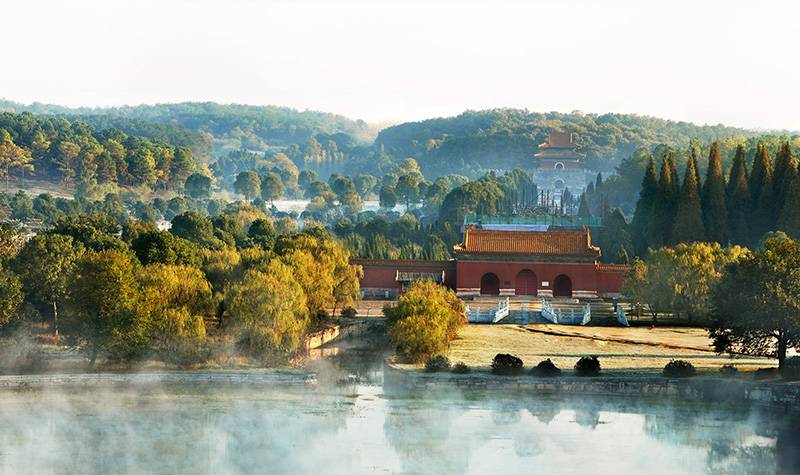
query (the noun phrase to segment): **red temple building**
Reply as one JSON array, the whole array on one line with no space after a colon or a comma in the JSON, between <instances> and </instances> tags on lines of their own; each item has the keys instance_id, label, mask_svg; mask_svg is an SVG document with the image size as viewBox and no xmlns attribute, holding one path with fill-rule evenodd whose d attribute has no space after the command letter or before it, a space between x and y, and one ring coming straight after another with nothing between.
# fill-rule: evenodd
<instances>
[{"instance_id":1,"label":"red temple building","mask_svg":"<svg viewBox=\"0 0 800 475\"><path fill-rule=\"evenodd\" d=\"M411 281L418 279L431 279L456 291L459 296L467 297L484 295L505 296L592 298L619 297L627 266L601 264L598 260L602 251L592 244L589 228L558 230L502 229L487 229L474 225L466 225L462 242L454 246L455 259L446 261L394 260L352 260L363 267L364 275L361 284L364 298L395 298L403 293Z\"/></svg>"},{"instance_id":2,"label":"red temple building","mask_svg":"<svg viewBox=\"0 0 800 475\"><path fill-rule=\"evenodd\" d=\"M588 181L593 179L592 173L588 172L583 166L585 155L579 152L572 133L568 132L551 132L547 141L538 146L538 151L534 156L534 167L531 174L534 181L541 191L549 194L553 199L558 200L565 189L569 190L575 197L581 194L584 190Z\"/></svg>"}]
</instances>

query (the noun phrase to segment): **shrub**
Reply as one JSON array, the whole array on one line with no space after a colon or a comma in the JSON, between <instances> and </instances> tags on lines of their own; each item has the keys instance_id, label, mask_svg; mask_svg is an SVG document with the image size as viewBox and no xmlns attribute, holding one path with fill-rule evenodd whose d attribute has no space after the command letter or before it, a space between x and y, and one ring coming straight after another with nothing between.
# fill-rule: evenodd
<instances>
[{"instance_id":1,"label":"shrub","mask_svg":"<svg viewBox=\"0 0 800 475\"><path fill-rule=\"evenodd\" d=\"M784 362L783 369L781 370L781 374L784 378L791 379L800 379L800 356L793 356L788 358Z\"/></svg>"},{"instance_id":2,"label":"shrub","mask_svg":"<svg viewBox=\"0 0 800 475\"><path fill-rule=\"evenodd\" d=\"M427 360L425 365L426 371L431 372L437 372L449 370L451 365L449 360L447 356L439 354L432 356Z\"/></svg>"},{"instance_id":3,"label":"shrub","mask_svg":"<svg viewBox=\"0 0 800 475\"><path fill-rule=\"evenodd\" d=\"M562 372L549 358L542 361L536 366L531 370L532 375L542 377L556 377L561 376Z\"/></svg>"},{"instance_id":4,"label":"shrub","mask_svg":"<svg viewBox=\"0 0 800 475\"><path fill-rule=\"evenodd\" d=\"M518 374L522 371L523 365L523 361L518 357L508 354L497 354L492 361L492 370L495 374L508 375Z\"/></svg>"},{"instance_id":5,"label":"shrub","mask_svg":"<svg viewBox=\"0 0 800 475\"><path fill-rule=\"evenodd\" d=\"M471 372L471 370L469 366L462 362L459 362L452 366L452 372L458 374L466 374Z\"/></svg>"},{"instance_id":6,"label":"shrub","mask_svg":"<svg viewBox=\"0 0 800 475\"><path fill-rule=\"evenodd\" d=\"M425 361L427 357L445 351L449 346L450 341L456 336L459 327L466 322L464 303L456 297L454 292L442 286L427 280L415 281L406 293L400 297L395 305L385 305L384 311L389 339L402 359L413 362Z\"/></svg>"},{"instance_id":7,"label":"shrub","mask_svg":"<svg viewBox=\"0 0 800 475\"><path fill-rule=\"evenodd\" d=\"M576 363L574 367L575 371L578 376L590 377L599 375L601 368L600 362L596 356L591 356L589 357L581 357Z\"/></svg>"},{"instance_id":8,"label":"shrub","mask_svg":"<svg viewBox=\"0 0 800 475\"><path fill-rule=\"evenodd\" d=\"M732 364L726 364L719 368L719 372L723 375L726 376L733 376L737 374L738 373L738 369Z\"/></svg>"},{"instance_id":9,"label":"shrub","mask_svg":"<svg viewBox=\"0 0 800 475\"><path fill-rule=\"evenodd\" d=\"M758 380L769 379L776 378L779 374L777 368L758 368L754 373L754 378Z\"/></svg>"},{"instance_id":10,"label":"shrub","mask_svg":"<svg viewBox=\"0 0 800 475\"><path fill-rule=\"evenodd\" d=\"M353 306L349 306L344 308L341 310L341 317L348 318L353 318L357 316L357 311Z\"/></svg>"},{"instance_id":11,"label":"shrub","mask_svg":"<svg viewBox=\"0 0 800 475\"><path fill-rule=\"evenodd\" d=\"M665 365L662 373L664 377L671 378L683 378L695 376L696 371L692 363L684 360L672 360Z\"/></svg>"}]
</instances>

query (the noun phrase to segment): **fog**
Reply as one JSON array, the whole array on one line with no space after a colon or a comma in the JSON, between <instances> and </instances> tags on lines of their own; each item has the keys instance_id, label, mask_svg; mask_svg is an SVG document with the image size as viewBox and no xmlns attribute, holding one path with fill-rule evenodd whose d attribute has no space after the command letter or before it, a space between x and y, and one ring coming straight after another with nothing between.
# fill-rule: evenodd
<instances>
[{"instance_id":1,"label":"fog","mask_svg":"<svg viewBox=\"0 0 800 475\"><path fill-rule=\"evenodd\" d=\"M798 419L776 412L747 407L670 402L651 399L536 397L529 394L485 391L455 391L408 395L385 394L382 386L381 355L369 355L356 345L347 345L308 365L317 375L315 385L248 384L246 375L237 384L204 384L174 383L81 387L50 386L3 392L0 408L0 473L181 473L204 474L265 473L418 473L422 474L503 473L789 473L798 466Z\"/></svg>"}]
</instances>

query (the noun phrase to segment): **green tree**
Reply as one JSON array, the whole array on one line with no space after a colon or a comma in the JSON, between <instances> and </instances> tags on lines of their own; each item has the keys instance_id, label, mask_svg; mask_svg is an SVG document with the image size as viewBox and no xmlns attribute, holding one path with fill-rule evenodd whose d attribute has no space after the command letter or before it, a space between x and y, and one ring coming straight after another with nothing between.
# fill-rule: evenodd
<instances>
[{"instance_id":1,"label":"green tree","mask_svg":"<svg viewBox=\"0 0 800 475\"><path fill-rule=\"evenodd\" d=\"M674 224L680 191L677 172L675 168L674 157L672 153L668 152L663 160L660 172L658 187L658 194L655 202L653 211L654 215L653 218L654 224L649 239L651 245L658 246L671 242L671 234Z\"/></svg>"},{"instance_id":2,"label":"green tree","mask_svg":"<svg viewBox=\"0 0 800 475\"><path fill-rule=\"evenodd\" d=\"M619 208L616 208L610 212L605 220L603 232L599 236L600 247L603 251L602 260L605 262L628 264L634 256L633 240L630 234L629 227L622 212Z\"/></svg>"},{"instance_id":3,"label":"green tree","mask_svg":"<svg viewBox=\"0 0 800 475\"><path fill-rule=\"evenodd\" d=\"M800 237L800 174L794 164L791 164L784 174L783 199L777 225L777 228L785 232L791 237L796 239Z\"/></svg>"},{"instance_id":4,"label":"green tree","mask_svg":"<svg viewBox=\"0 0 800 475\"><path fill-rule=\"evenodd\" d=\"M448 247L442 239L435 234L430 234L426 240L423 249L423 258L427 260L449 260L451 257Z\"/></svg>"},{"instance_id":5,"label":"green tree","mask_svg":"<svg viewBox=\"0 0 800 475\"><path fill-rule=\"evenodd\" d=\"M143 233L133 238L130 245L140 262L145 265L158 263L163 264L189 265L196 266L200 264L200 256L198 248L192 242L177 236L169 232L156 230Z\"/></svg>"},{"instance_id":6,"label":"green tree","mask_svg":"<svg viewBox=\"0 0 800 475\"><path fill-rule=\"evenodd\" d=\"M582 193L581 196L580 204L578 212L578 217L585 219L588 219L592 217L590 212L588 199L586 193Z\"/></svg>"},{"instance_id":7,"label":"green tree","mask_svg":"<svg viewBox=\"0 0 800 475\"><path fill-rule=\"evenodd\" d=\"M380 207L388 210L394 209L397 204L397 196L395 192L395 187L392 185L384 185L380 188L379 195L379 203Z\"/></svg>"},{"instance_id":8,"label":"green tree","mask_svg":"<svg viewBox=\"0 0 800 475\"><path fill-rule=\"evenodd\" d=\"M280 176L277 173L271 172L261 177L261 195L262 199L271 203L282 196L284 192L284 186Z\"/></svg>"},{"instance_id":9,"label":"green tree","mask_svg":"<svg viewBox=\"0 0 800 475\"><path fill-rule=\"evenodd\" d=\"M274 246L276 237L276 231L272 221L266 218L262 218L254 221L250 226L248 230L248 237L256 244L265 249L270 249Z\"/></svg>"},{"instance_id":10,"label":"green tree","mask_svg":"<svg viewBox=\"0 0 800 475\"><path fill-rule=\"evenodd\" d=\"M709 331L718 352L741 353L768 356L778 359L779 368L783 367L788 347L800 345L800 245L797 241L782 239L769 239L765 244L765 249L756 251L747 257L731 263L726 267L719 283L714 289L711 298L715 317Z\"/></svg>"},{"instance_id":11,"label":"green tree","mask_svg":"<svg viewBox=\"0 0 800 475\"><path fill-rule=\"evenodd\" d=\"M234 191L239 194L244 195L246 199L251 201L260 194L261 181L257 173L253 171L245 171L237 174L234 184Z\"/></svg>"},{"instance_id":12,"label":"green tree","mask_svg":"<svg viewBox=\"0 0 800 475\"><path fill-rule=\"evenodd\" d=\"M70 279L75 268L76 262L82 253L82 246L69 236L54 234L46 234L36 236L28 242L14 261L14 268L19 276L26 294L32 302L41 306L50 306L52 310L54 335L59 335L59 306L65 299L69 291Z\"/></svg>"},{"instance_id":13,"label":"green tree","mask_svg":"<svg viewBox=\"0 0 800 475\"><path fill-rule=\"evenodd\" d=\"M730 227L730 236L733 241L739 243L744 243L749 242L750 234L751 208L751 199L752 197L749 186L749 181L747 173L745 151L744 146L740 144L737 148L729 177L729 181L727 191L727 210L728 220Z\"/></svg>"},{"instance_id":14,"label":"green tree","mask_svg":"<svg viewBox=\"0 0 800 475\"><path fill-rule=\"evenodd\" d=\"M186 178L184 185L184 192L195 199L208 199L211 195L211 188L212 182L210 177L199 173L193 173Z\"/></svg>"},{"instance_id":15,"label":"green tree","mask_svg":"<svg viewBox=\"0 0 800 475\"><path fill-rule=\"evenodd\" d=\"M453 292L445 287L428 280L421 280L412 283L407 292L400 297L396 304L386 304L383 311L387 319L387 333L392 344L401 358L414 363L423 361L428 357L446 351L452 339L456 337L459 328L467 322L464 304Z\"/></svg>"},{"instance_id":16,"label":"green tree","mask_svg":"<svg viewBox=\"0 0 800 475\"><path fill-rule=\"evenodd\" d=\"M631 225L634 241L635 250L637 255L644 255L651 244L649 239L650 231L653 226L653 219L656 200L658 199L659 187L656 172L656 166L654 158L650 157L643 177L635 212Z\"/></svg>"},{"instance_id":17,"label":"green tree","mask_svg":"<svg viewBox=\"0 0 800 475\"><path fill-rule=\"evenodd\" d=\"M725 195L726 185L722 169L722 165L718 142L713 142L709 154L709 164L702 194L702 207L705 232L708 240L723 244L728 242L728 219Z\"/></svg>"},{"instance_id":18,"label":"green tree","mask_svg":"<svg viewBox=\"0 0 800 475\"><path fill-rule=\"evenodd\" d=\"M756 153L753 163L750 181L752 218L751 235L751 242L755 242L768 231L774 228L774 223L773 218L775 214L773 208L775 207L773 189L773 177L772 164L768 154L768 149L763 143L759 142L757 146Z\"/></svg>"},{"instance_id":19,"label":"green tree","mask_svg":"<svg viewBox=\"0 0 800 475\"><path fill-rule=\"evenodd\" d=\"M404 201L406 205L406 209L408 209L411 203L417 201L419 193L420 181L420 175L416 173L406 173L399 177L395 188L396 192Z\"/></svg>"},{"instance_id":20,"label":"green tree","mask_svg":"<svg viewBox=\"0 0 800 475\"><path fill-rule=\"evenodd\" d=\"M699 186L696 180L697 174L697 167L696 160L692 157L689 161L685 172L677 207L675 222L672 232L672 239L673 243L703 241L705 237L705 233L702 215Z\"/></svg>"},{"instance_id":21,"label":"green tree","mask_svg":"<svg viewBox=\"0 0 800 475\"><path fill-rule=\"evenodd\" d=\"M192 242L202 247L218 248L222 245L221 241L214 236L214 229L212 221L208 218L193 211L189 211L174 217L171 223L170 233Z\"/></svg>"}]
</instances>

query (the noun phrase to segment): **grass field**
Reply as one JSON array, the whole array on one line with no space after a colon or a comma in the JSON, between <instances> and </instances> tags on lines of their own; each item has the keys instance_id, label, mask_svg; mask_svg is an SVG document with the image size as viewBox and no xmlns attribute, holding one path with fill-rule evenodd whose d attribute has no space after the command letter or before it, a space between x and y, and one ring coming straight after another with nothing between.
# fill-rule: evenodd
<instances>
[{"instance_id":1,"label":"grass field","mask_svg":"<svg viewBox=\"0 0 800 475\"><path fill-rule=\"evenodd\" d=\"M452 342L449 356L452 362L463 362L473 367L488 368L496 353L511 353L523 359L526 367L534 366L543 359L550 358L560 368L569 371L580 356L598 355L604 372L623 373L660 373L666 363L673 359L688 360L701 372L718 370L721 365L733 364L741 371L753 371L759 368L777 366L777 361L759 357L718 355L713 352L705 330L696 328L674 327L651 328L589 327L554 325L467 325L459 333L459 337Z\"/></svg>"}]
</instances>

